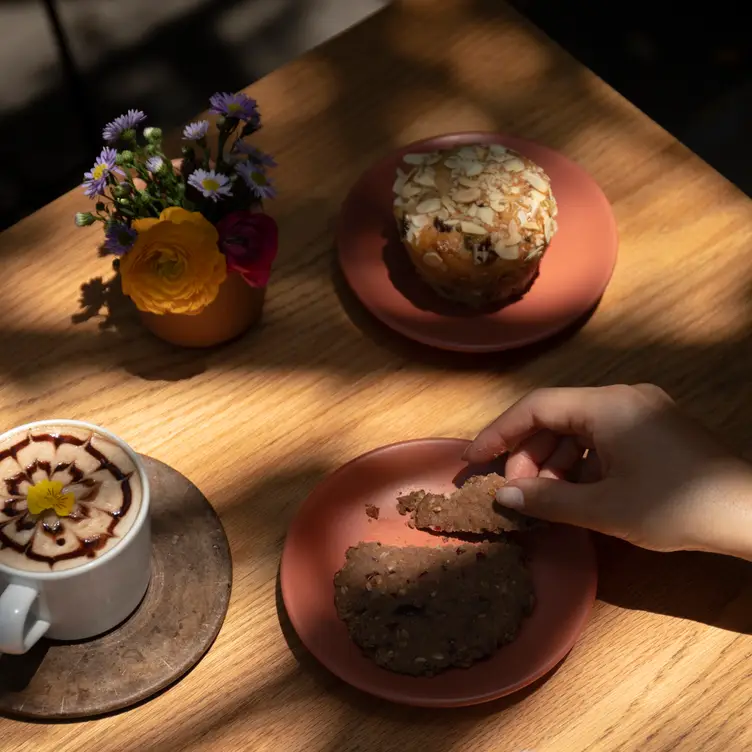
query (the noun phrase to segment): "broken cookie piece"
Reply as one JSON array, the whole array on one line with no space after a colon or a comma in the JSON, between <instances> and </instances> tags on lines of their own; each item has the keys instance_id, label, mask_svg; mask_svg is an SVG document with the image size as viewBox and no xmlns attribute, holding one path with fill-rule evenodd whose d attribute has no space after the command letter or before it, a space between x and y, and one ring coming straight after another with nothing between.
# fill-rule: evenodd
<instances>
[{"instance_id":1,"label":"broken cookie piece","mask_svg":"<svg viewBox=\"0 0 752 752\"><path fill-rule=\"evenodd\" d=\"M532 610L534 601L532 580L518 545L506 541L431 547L412 546L398 547L364 541L348 549L344 566L334 575L335 603L339 617L345 622L352 639L370 659L390 671L416 676L430 676L452 667L469 667L516 637L523 619Z\"/></svg>"},{"instance_id":2,"label":"broken cookie piece","mask_svg":"<svg viewBox=\"0 0 752 752\"><path fill-rule=\"evenodd\" d=\"M365 504L365 512L368 518L374 520L378 520L380 515L380 510L378 506L371 504Z\"/></svg>"},{"instance_id":3,"label":"broken cookie piece","mask_svg":"<svg viewBox=\"0 0 752 752\"><path fill-rule=\"evenodd\" d=\"M445 533L458 533L493 534L530 529L536 524L534 520L516 512L499 506L495 500L496 491L505 484L505 479L496 473L483 476L473 476L458 489L449 495L431 493L421 490L412 492L398 498L398 510L402 515L410 515L413 527Z\"/></svg>"}]
</instances>

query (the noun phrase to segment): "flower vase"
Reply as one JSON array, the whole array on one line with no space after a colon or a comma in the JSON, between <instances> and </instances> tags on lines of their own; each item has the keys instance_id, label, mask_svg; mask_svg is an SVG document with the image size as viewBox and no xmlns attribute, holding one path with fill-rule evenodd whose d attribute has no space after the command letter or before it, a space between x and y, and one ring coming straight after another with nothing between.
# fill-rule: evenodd
<instances>
[{"instance_id":1,"label":"flower vase","mask_svg":"<svg viewBox=\"0 0 752 752\"><path fill-rule=\"evenodd\" d=\"M169 313L159 314L143 311L139 311L143 324L157 337L167 342L181 347L194 348L204 348L223 344L240 336L261 319L266 288L250 286L237 271L229 271L225 280L219 287L217 298L197 314L177 314Z\"/></svg>"}]
</instances>

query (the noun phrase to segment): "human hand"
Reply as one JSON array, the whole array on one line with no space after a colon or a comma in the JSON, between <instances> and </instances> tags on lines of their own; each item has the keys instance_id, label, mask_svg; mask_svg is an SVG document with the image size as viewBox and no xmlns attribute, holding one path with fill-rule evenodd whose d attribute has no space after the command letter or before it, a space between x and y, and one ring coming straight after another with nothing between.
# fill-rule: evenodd
<instances>
[{"instance_id":1,"label":"human hand","mask_svg":"<svg viewBox=\"0 0 752 752\"><path fill-rule=\"evenodd\" d=\"M618 386L537 390L520 400L482 431L466 451L465 458L470 463L483 463L502 453L509 452L506 468L507 486L498 493L499 503L539 518L581 526L622 538L646 548L664 551L684 549L716 551L752 559L752 468L725 449L715 438L679 412L669 396L654 385Z\"/></svg>"}]
</instances>

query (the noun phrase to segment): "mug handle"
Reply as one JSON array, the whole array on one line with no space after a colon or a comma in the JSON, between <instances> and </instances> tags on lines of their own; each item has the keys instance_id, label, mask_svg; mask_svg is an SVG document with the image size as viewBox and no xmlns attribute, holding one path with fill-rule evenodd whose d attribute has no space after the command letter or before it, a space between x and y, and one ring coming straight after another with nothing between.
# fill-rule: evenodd
<instances>
[{"instance_id":1,"label":"mug handle","mask_svg":"<svg viewBox=\"0 0 752 752\"><path fill-rule=\"evenodd\" d=\"M24 585L10 584L5 589L0 596L0 653L15 654L22 654L27 652L46 632L50 626L49 622L35 617L30 627L26 630L29 613L38 595L35 589Z\"/></svg>"}]
</instances>

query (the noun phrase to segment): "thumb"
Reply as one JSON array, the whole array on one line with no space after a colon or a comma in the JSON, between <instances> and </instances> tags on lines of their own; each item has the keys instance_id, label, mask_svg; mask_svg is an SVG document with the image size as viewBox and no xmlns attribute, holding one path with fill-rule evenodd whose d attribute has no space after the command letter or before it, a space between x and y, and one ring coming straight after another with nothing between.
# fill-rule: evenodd
<instances>
[{"instance_id":1,"label":"thumb","mask_svg":"<svg viewBox=\"0 0 752 752\"><path fill-rule=\"evenodd\" d=\"M496 499L500 505L543 520L564 523L597 530L603 530L605 521L600 518L605 506L598 502L604 491L602 482L595 483L577 484L562 480L538 477L512 480L496 492Z\"/></svg>"}]
</instances>

